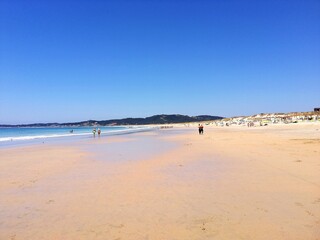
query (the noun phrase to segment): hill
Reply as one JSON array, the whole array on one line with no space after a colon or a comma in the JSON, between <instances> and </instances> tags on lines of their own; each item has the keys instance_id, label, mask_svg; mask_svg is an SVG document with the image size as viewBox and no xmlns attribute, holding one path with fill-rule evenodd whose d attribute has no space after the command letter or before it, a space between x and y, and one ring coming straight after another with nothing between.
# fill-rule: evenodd
<instances>
[{"instance_id":1,"label":"hill","mask_svg":"<svg viewBox=\"0 0 320 240\"><path fill-rule=\"evenodd\" d=\"M205 121L209 121L223 119L223 117L217 116L204 115L196 116L191 116L175 114L168 115L164 114L160 115L155 115L150 117L142 118L131 118L117 119L97 121L98 120L90 120L78 122L62 123L37 123L31 124L9 125L0 125L0 127L63 127L92 126L106 126L129 125L141 125L160 124L183 123L192 122Z\"/></svg>"}]
</instances>

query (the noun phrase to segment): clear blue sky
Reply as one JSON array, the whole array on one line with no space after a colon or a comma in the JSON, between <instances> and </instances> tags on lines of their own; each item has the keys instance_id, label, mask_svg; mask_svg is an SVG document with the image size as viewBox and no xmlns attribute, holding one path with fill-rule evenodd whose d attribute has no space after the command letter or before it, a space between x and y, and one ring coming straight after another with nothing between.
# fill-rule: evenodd
<instances>
[{"instance_id":1,"label":"clear blue sky","mask_svg":"<svg viewBox=\"0 0 320 240\"><path fill-rule=\"evenodd\" d=\"M97 120L128 117L143 117L164 113L176 113L192 115L208 114L224 116L247 115L264 112L308 111L320 105L320 0L300 0L251 0L195 0L191 1L159 0L113 0L89 0L37 1L0 0L0 123L63 122L93 119Z\"/></svg>"}]
</instances>

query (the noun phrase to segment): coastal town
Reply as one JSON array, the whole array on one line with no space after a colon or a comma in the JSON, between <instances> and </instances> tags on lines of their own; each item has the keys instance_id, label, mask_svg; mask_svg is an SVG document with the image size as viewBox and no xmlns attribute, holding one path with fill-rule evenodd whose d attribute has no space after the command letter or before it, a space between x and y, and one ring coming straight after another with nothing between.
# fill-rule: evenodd
<instances>
[{"instance_id":1,"label":"coastal town","mask_svg":"<svg viewBox=\"0 0 320 240\"><path fill-rule=\"evenodd\" d=\"M242 116L220 119L222 120L217 120L212 123L217 126L225 126L240 125L249 127L260 126L265 126L273 124L287 124L305 122L320 122L320 111L316 108L311 112L303 112L281 113L262 113L250 116Z\"/></svg>"}]
</instances>

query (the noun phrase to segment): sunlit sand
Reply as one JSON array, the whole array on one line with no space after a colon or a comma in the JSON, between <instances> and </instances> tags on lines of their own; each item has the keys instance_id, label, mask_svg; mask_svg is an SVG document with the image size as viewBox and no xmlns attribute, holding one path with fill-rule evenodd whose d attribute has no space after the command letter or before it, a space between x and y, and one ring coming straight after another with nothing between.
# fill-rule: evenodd
<instances>
[{"instance_id":1,"label":"sunlit sand","mask_svg":"<svg viewBox=\"0 0 320 240\"><path fill-rule=\"evenodd\" d=\"M198 135L196 127L177 127L130 135L88 139L66 144L46 144L5 149L0 149L0 239L182 239L320 239L320 123L313 124L279 125L252 128L240 127L212 127L205 126L204 135Z\"/></svg>"}]
</instances>

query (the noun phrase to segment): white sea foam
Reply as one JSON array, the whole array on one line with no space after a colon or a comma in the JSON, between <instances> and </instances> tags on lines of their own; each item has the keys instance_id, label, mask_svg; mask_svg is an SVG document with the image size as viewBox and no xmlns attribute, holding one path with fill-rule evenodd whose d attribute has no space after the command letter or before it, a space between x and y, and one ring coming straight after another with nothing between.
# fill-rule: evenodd
<instances>
[{"instance_id":1,"label":"white sea foam","mask_svg":"<svg viewBox=\"0 0 320 240\"><path fill-rule=\"evenodd\" d=\"M92 133L82 133L80 134L60 134L42 135L25 136L13 137L6 137L0 138L0 142L9 141L26 140L40 139L49 138L65 137L78 136L86 135L90 135Z\"/></svg>"},{"instance_id":2,"label":"white sea foam","mask_svg":"<svg viewBox=\"0 0 320 240\"><path fill-rule=\"evenodd\" d=\"M89 136L93 134L90 132L86 132L84 133L74 133L60 134L40 135L19 136L11 137L0 137L0 142L16 141L31 140L40 139L55 138L66 137L85 136ZM101 133L101 135L116 135L127 134L136 132L140 132L147 131L152 129L152 127L131 127L133 128L129 128L120 130L111 130L104 132Z\"/></svg>"}]
</instances>

